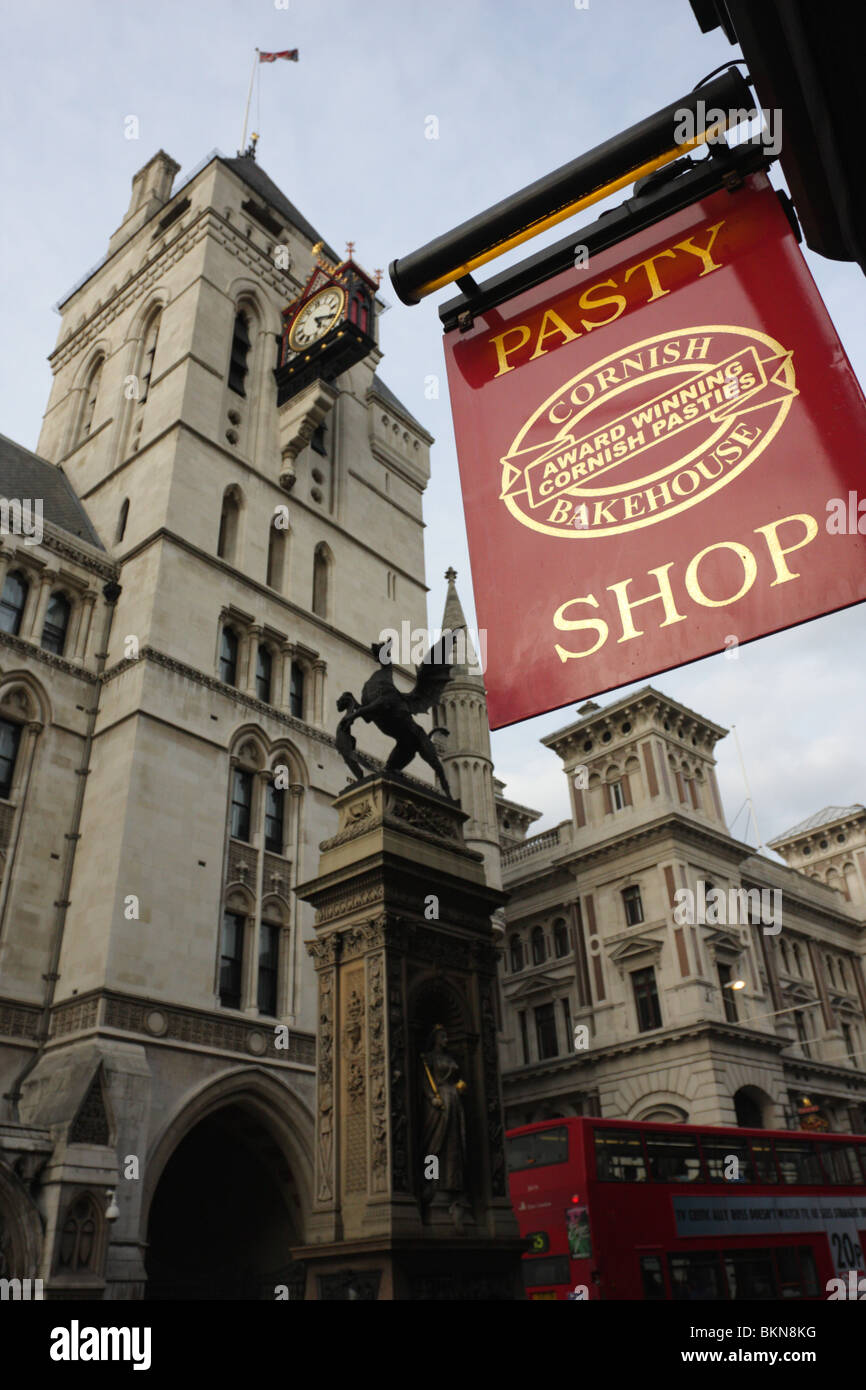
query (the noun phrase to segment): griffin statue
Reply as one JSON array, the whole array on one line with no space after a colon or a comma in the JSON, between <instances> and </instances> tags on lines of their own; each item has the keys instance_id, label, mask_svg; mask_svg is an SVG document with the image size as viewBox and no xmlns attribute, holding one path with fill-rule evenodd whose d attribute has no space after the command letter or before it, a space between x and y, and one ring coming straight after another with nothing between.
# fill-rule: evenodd
<instances>
[{"instance_id":1,"label":"griffin statue","mask_svg":"<svg viewBox=\"0 0 866 1390\"><path fill-rule=\"evenodd\" d=\"M395 740L395 745L385 765L387 771L402 771L417 754L433 769L443 793L452 799L445 773L430 736L411 716L430 709L439 698L451 675L450 657L452 633L448 630L431 648L420 665L416 666L416 683L407 695L398 690L394 682L391 645L392 639L371 644L370 650L379 667L363 686L360 704L351 692L344 692L337 701L337 707L343 714L336 732L336 747L358 781L368 775L356 755L356 741L350 732L352 724L359 718L372 723L385 735Z\"/></svg>"}]
</instances>

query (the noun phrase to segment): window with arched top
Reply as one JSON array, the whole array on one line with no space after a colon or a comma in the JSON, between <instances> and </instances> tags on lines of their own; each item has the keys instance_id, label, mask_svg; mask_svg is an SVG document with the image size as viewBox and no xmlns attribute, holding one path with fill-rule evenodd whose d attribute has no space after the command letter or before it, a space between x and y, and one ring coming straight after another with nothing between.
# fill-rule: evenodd
<instances>
[{"instance_id":1,"label":"window with arched top","mask_svg":"<svg viewBox=\"0 0 866 1390\"><path fill-rule=\"evenodd\" d=\"M281 922L275 919L273 906L266 905L259 927L259 943L257 985L257 1004L259 1013L271 1017L277 1016L279 948L282 926Z\"/></svg>"},{"instance_id":2,"label":"window with arched top","mask_svg":"<svg viewBox=\"0 0 866 1390\"><path fill-rule=\"evenodd\" d=\"M560 917L553 923L553 933L554 949L556 957L563 957L568 954L569 948L568 930L566 921Z\"/></svg>"},{"instance_id":3,"label":"window with arched top","mask_svg":"<svg viewBox=\"0 0 866 1390\"><path fill-rule=\"evenodd\" d=\"M115 543L121 542L124 538L126 530L128 519L130 504L129 498L125 498L122 503L119 511L115 539Z\"/></svg>"},{"instance_id":4,"label":"window with arched top","mask_svg":"<svg viewBox=\"0 0 866 1390\"><path fill-rule=\"evenodd\" d=\"M65 646L71 610L70 602L64 594L58 591L52 594L46 609L40 643L42 649L62 656Z\"/></svg>"},{"instance_id":5,"label":"window with arched top","mask_svg":"<svg viewBox=\"0 0 866 1390\"><path fill-rule=\"evenodd\" d=\"M781 941L779 944L783 967L786 973L790 973L790 966L787 947L785 942Z\"/></svg>"},{"instance_id":6,"label":"window with arched top","mask_svg":"<svg viewBox=\"0 0 866 1390\"><path fill-rule=\"evenodd\" d=\"M98 1211L94 1199L88 1194L82 1194L71 1203L62 1225L58 1250L58 1269L69 1272L95 1271L97 1255Z\"/></svg>"},{"instance_id":7,"label":"window with arched top","mask_svg":"<svg viewBox=\"0 0 866 1390\"><path fill-rule=\"evenodd\" d=\"M317 615L326 619L328 615L330 596L330 556L327 546L321 544L316 547L314 556L313 573L312 604L312 611Z\"/></svg>"},{"instance_id":8,"label":"window with arched top","mask_svg":"<svg viewBox=\"0 0 866 1390\"><path fill-rule=\"evenodd\" d=\"M19 723L0 717L0 799L6 800L10 798L14 780L20 742L21 727Z\"/></svg>"},{"instance_id":9,"label":"window with arched top","mask_svg":"<svg viewBox=\"0 0 866 1390\"><path fill-rule=\"evenodd\" d=\"M510 938L510 962L512 972L518 972L522 970L524 965L523 944L519 936L515 935Z\"/></svg>"},{"instance_id":10,"label":"window with arched top","mask_svg":"<svg viewBox=\"0 0 866 1390\"><path fill-rule=\"evenodd\" d=\"M30 585L21 571L15 570L7 574L0 597L0 630L16 636L19 632Z\"/></svg>"},{"instance_id":11,"label":"window with arched top","mask_svg":"<svg viewBox=\"0 0 866 1390\"><path fill-rule=\"evenodd\" d=\"M230 809L230 838L249 843L251 837L254 773L247 768L235 767L232 773L232 783Z\"/></svg>"},{"instance_id":12,"label":"window with arched top","mask_svg":"<svg viewBox=\"0 0 866 1390\"><path fill-rule=\"evenodd\" d=\"M146 401L149 394L155 355L161 320L161 308L150 317L144 332L138 373L139 381L139 389L138 402L140 406Z\"/></svg>"},{"instance_id":13,"label":"window with arched top","mask_svg":"<svg viewBox=\"0 0 866 1390\"><path fill-rule=\"evenodd\" d=\"M91 368L86 381L77 434L76 443L82 443L91 433L104 364L104 357L100 356L96 360Z\"/></svg>"},{"instance_id":14,"label":"window with arched top","mask_svg":"<svg viewBox=\"0 0 866 1390\"><path fill-rule=\"evenodd\" d=\"M226 489L223 496L217 546L217 556L232 562L236 560L239 532L241 504L239 490L233 486Z\"/></svg>"},{"instance_id":15,"label":"window with arched top","mask_svg":"<svg viewBox=\"0 0 866 1390\"><path fill-rule=\"evenodd\" d=\"M532 956L533 964L538 965L543 963L546 958L546 944L543 930L540 926L536 926L533 930L531 936Z\"/></svg>"},{"instance_id":16,"label":"window with arched top","mask_svg":"<svg viewBox=\"0 0 866 1390\"><path fill-rule=\"evenodd\" d=\"M266 787L265 808L265 849L279 855L283 855L285 836L285 789L276 786L274 780L269 780Z\"/></svg>"},{"instance_id":17,"label":"window with arched top","mask_svg":"<svg viewBox=\"0 0 866 1390\"><path fill-rule=\"evenodd\" d=\"M279 529L272 523L269 529L269 534L266 581L267 585L278 592L283 592L285 585L285 564L288 544L287 539L287 532L283 529Z\"/></svg>"},{"instance_id":18,"label":"window with arched top","mask_svg":"<svg viewBox=\"0 0 866 1390\"><path fill-rule=\"evenodd\" d=\"M225 626L222 630L220 641L219 672L221 680L226 684L236 687L237 681L238 647L238 636L231 627Z\"/></svg>"},{"instance_id":19,"label":"window with arched top","mask_svg":"<svg viewBox=\"0 0 866 1390\"><path fill-rule=\"evenodd\" d=\"M305 693L305 674L303 666L298 661L292 661L290 671L290 691L289 704L290 712L295 718L303 719L304 715Z\"/></svg>"},{"instance_id":20,"label":"window with arched top","mask_svg":"<svg viewBox=\"0 0 866 1390\"><path fill-rule=\"evenodd\" d=\"M239 1009L241 1007L244 940L246 921L244 914L236 911L224 911L220 944L219 977L219 1000L223 1007Z\"/></svg>"},{"instance_id":21,"label":"window with arched top","mask_svg":"<svg viewBox=\"0 0 866 1390\"><path fill-rule=\"evenodd\" d=\"M229 389L242 396L246 395L245 382L248 372L248 360L251 344L248 315L241 311L236 314L234 322L229 366L228 383Z\"/></svg>"},{"instance_id":22,"label":"window with arched top","mask_svg":"<svg viewBox=\"0 0 866 1390\"><path fill-rule=\"evenodd\" d=\"M255 682L257 698L266 703L271 703L273 662L271 650L266 644L260 643L257 648Z\"/></svg>"}]
</instances>

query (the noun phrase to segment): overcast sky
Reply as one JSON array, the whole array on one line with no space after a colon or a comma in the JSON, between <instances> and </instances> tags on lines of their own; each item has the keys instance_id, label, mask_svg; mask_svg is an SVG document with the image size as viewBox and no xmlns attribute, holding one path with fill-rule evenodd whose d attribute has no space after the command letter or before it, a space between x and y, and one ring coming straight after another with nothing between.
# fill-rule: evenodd
<instances>
[{"instance_id":1,"label":"overcast sky","mask_svg":"<svg viewBox=\"0 0 866 1390\"><path fill-rule=\"evenodd\" d=\"M300 62L262 65L250 126L260 132L259 162L338 251L353 238L360 263L372 270L391 261L687 92L709 71L737 54L719 32L702 36L686 0L592 0L582 9L571 0L287 0L158 0L119 6L115 0L29 0L25 6L4 0L3 165L3 311L0 431L33 449L51 383L46 357L55 344L59 320L52 307L101 255L128 206L131 176L161 147L182 165L181 178L214 147L231 156L238 148L254 49L300 48ZM863 676L866 618L863 605L742 648L736 661L716 656L654 679L656 687L726 727L737 725L763 838L771 838L825 805L866 800ZM473 621L472 592L436 302L406 309L383 281L390 308L381 321L384 378L436 437L425 510L431 624L442 618L445 567L454 564L466 612ZM568 816L566 788L559 761L537 738L575 717L573 706L493 735L496 770L511 796L544 812L534 831ZM866 371L866 285L859 269L807 254L808 263L861 383ZM724 804L731 829L747 839L743 781L731 735L717 747ZM595 209L547 236L552 241L595 217ZM425 398L425 380L435 374L442 384L438 401ZM138 117L139 139L125 139L129 115ZM430 115L438 119L438 139L427 139Z\"/></svg>"}]
</instances>

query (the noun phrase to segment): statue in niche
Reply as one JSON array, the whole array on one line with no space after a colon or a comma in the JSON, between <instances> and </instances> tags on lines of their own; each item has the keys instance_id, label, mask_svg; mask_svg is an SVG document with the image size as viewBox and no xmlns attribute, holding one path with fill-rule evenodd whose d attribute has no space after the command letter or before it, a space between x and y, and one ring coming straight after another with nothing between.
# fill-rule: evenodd
<instances>
[{"instance_id":1,"label":"statue in niche","mask_svg":"<svg viewBox=\"0 0 866 1390\"><path fill-rule=\"evenodd\" d=\"M435 1157L438 1162L438 1177L426 1178L423 1199L429 1203L438 1192L450 1198L450 1210L455 1224L460 1230L463 1219L463 1210L469 1206L466 1190L466 1124L462 1098L468 1086L459 1076L458 1062L449 1054L447 1032L442 1025L436 1024L429 1038L426 1051L421 1054L421 1094L423 1099L422 1152L426 1172L429 1159Z\"/></svg>"},{"instance_id":2,"label":"statue in niche","mask_svg":"<svg viewBox=\"0 0 866 1390\"><path fill-rule=\"evenodd\" d=\"M432 646L416 669L416 685L405 695L394 684L392 646L393 638L371 644L370 649L379 667L363 686L360 704L350 691L342 692L336 706L343 713L336 732L336 747L358 782L366 775L356 753L356 742L350 731L353 723L359 718L372 723L385 735L395 740L395 745L385 765L387 771L401 772L417 754L433 769L445 797L451 800L451 794L442 764L430 735L412 718L413 714L427 711L437 702L450 678L453 633L448 631Z\"/></svg>"}]
</instances>

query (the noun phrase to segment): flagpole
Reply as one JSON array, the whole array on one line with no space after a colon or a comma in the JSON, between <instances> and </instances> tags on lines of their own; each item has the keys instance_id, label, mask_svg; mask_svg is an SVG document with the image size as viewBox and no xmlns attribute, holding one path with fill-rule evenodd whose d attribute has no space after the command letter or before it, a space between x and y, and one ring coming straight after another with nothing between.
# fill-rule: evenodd
<instances>
[{"instance_id":1,"label":"flagpole","mask_svg":"<svg viewBox=\"0 0 866 1390\"><path fill-rule=\"evenodd\" d=\"M246 147L246 137L251 99L256 70L259 59L259 49L256 47L254 60L249 87L244 119L241 146L239 153L242 155Z\"/></svg>"}]
</instances>

